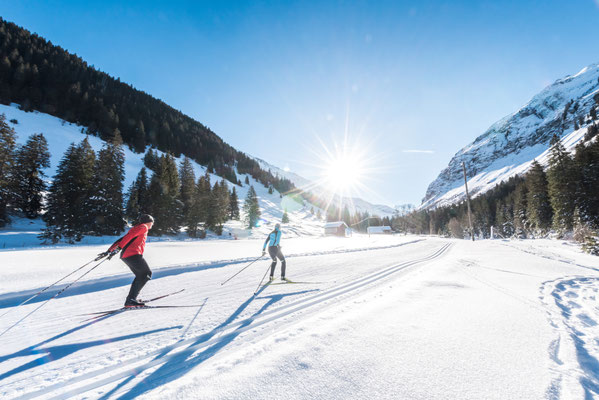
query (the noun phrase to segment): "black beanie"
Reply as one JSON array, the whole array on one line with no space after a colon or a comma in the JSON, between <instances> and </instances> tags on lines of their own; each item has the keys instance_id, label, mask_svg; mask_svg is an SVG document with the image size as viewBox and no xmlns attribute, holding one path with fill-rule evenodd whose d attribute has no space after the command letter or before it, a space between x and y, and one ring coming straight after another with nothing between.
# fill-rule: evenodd
<instances>
[{"instance_id":1,"label":"black beanie","mask_svg":"<svg viewBox=\"0 0 599 400\"><path fill-rule=\"evenodd\" d=\"M140 224L154 222L154 219L151 215L147 214L142 214L139 219L139 222Z\"/></svg>"}]
</instances>

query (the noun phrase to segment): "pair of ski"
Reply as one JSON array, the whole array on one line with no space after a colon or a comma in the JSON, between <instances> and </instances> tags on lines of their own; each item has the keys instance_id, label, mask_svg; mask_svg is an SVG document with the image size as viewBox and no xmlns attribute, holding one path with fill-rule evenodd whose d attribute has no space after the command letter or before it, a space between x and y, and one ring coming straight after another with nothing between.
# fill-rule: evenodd
<instances>
[{"instance_id":1,"label":"pair of ski","mask_svg":"<svg viewBox=\"0 0 599 400\"><path fill-rule=\"evenodd\" d=\"M157 300L165 298L182 292L186 289L181 289L181 290L147 300L144 300L145 305L141 306L127 306L116 309L97 312L92 313L82 314L82 316L93 316L90 318L85 320L84 322L99 319L103 317L120 313L128 310L151 309L174 308L180 308L199 307L199 305L157 305L155 306L146 304Z\"/></svg>"},{"instance_id":2,"label":"pair of ski","mask_svg":"<svg viewBox=\"0 0 599 400\"><path fill-rule=\"evenodd\" d=\"M278 282L268 281L260 286L258 288L254 293L254 297L255 296L267 287L271 285L276 285L297 284L316 284L325 283L323 282L318 282L296 281L292 281L288 279L284 279L286 280Z\"/></svg>"},{"instance_id":3,"label":"pair of ski","mask_svg":"<svg viewBox=\"0 0 599 400\"><path fill-rule=\"evenodd\" d=\"M286 280L278 282L273 282L271 281L266 283L265 286L268 285L274 285L293 284L315 284L324 283L322 282L314 282L296 281L292 281L288 279L286 279Z\"/></svg>"}]
</instances>

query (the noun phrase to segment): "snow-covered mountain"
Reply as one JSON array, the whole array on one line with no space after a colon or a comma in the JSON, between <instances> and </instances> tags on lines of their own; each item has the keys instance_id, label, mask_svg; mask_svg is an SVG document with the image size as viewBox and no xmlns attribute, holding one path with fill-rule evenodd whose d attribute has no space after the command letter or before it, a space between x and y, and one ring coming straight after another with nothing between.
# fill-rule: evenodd
<instances>
[{"instance_id":1,"label":"snow-covered mountain","mask_svg":"<svg viewBox=\"0 0 599 400\"><path fill-rule=\"evenodd\" d=\"M462 162L466 163L469 189L473 196L483 193L515 175L526 172L535 158L542 164L546 164L549 143L554 133L560 136L567 148L571 149L584 137L586 121L581 121L595 104L594 96L599 92L599 64L591 64L576 74L557 80L532 98L528 103L514 113L505 117L491 126L487 131L459 151L451 160L449 164L429 186L420 208L432 208L450 204L463 200L465 196L462 167ZM584 126L576 131L575 125Z\"/></svg>"},{"instance_id":2,"label":"snow-covered mountain","mask_svg":"<svg viewBox=\"0 0 599 400\"><path fill-rule=\"evenodd\" d=\"M290 171L286 171L267 162L258 158L254 158L264 170L270 170L272 174L285 178L291 181L297 188L304 189L316 195L325 199L329 199L333 195L333 203L342 207L347 206L352 212L358 212L362 213L367 212L373 216L385 217L392 216L396 213L395 209L385 205L370 203L360 198L352 197L348 197L338 198L340 197L327 192L325 188L316 185L311 181L297 174Z\"/></svg>"}]
</instances>

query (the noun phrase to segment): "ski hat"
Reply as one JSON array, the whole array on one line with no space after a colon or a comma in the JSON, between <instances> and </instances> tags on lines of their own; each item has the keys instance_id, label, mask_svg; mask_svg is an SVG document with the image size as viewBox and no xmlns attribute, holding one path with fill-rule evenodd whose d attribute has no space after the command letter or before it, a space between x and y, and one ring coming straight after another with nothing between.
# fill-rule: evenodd
<instances>
[{"instance_id":1,"label":"ski hat","mask_svg":"<svg viewBox=\"0 0 599 400\"><path fill-rule=\"evenodd\" d=\"M147 214L142 214L139 219L139 223L141 224L146 223L154 223L154 219L151 215Z\"/></svg>"},{"instance_id":2,"label":"ski hat","mask_svg":"<svg viewBox=\"0 0 599 400\"><path fill-rule=\"evenodd\" d=\"M278 230L280 230L280 225L281 227L280 223L278 223L275 225L275 229Z\"/></svg>"}]
</instances>

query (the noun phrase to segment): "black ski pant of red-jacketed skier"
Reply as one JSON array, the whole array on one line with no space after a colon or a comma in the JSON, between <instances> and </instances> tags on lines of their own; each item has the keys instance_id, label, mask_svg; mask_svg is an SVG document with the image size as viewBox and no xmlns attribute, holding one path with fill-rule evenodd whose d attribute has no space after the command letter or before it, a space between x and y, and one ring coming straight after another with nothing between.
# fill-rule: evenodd
<instances>
[{"instance_id":1,"label":"black ski pant of red-jacketed skier","mask_svg":"<svg viewBox=\"0 0 599 400\"><path fill-rule=\"evenodd\" d=\"M122 259L135 275L135 279L132 283L129 294L127 299L131 299L136 300L138 295L141 290L145 285L147 281L151 279L152 273L147 263L144 259L142 255L138 254Z\"/></svg>"},{"instance_id":2,"label":"black ski pant of red-jacketed skier","mask_svg":"<svg viewBox=\"0 0 599 400\"><path fill-rule=\"evenodd\" d=\"M271 265L271 268L270 277L274 277L274 273L277 262L277 258L282 261L281 262L281 277L284 278L285 276L286 265L286 261L283 255L279 246L269 246L268 249L269 254L273 261Z\"/></svg>"}]
</instances>

